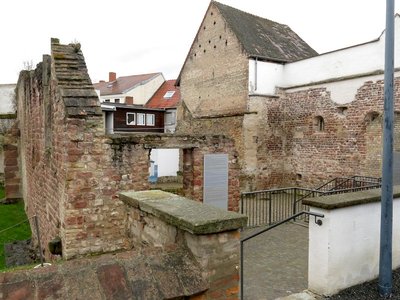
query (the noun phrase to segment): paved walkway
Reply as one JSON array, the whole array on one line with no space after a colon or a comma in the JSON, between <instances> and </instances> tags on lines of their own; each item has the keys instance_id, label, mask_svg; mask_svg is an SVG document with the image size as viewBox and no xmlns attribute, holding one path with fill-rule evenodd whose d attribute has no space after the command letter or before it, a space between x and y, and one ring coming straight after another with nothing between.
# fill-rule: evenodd
<instances>
[{"instance_id":1,"label":"paved walkway","mask_svg":"<svg viewBox=\"0 0 400 300\"><path fill-rule=\"evenodd\" d=\"M271 300L292 294L301 292L307 288L308 264L308 228L303 226L292 223L288 223L277 227L252 239L245 242L244 247L244 299L249 300ZM242 236L246 236L255 229L242 231Z\"/></svg>"}]
</instances>

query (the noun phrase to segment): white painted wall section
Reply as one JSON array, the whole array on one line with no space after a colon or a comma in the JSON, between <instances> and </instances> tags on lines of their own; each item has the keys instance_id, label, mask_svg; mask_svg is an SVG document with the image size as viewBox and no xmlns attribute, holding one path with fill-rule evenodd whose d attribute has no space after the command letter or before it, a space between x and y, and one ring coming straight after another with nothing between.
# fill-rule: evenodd
<instances>
[{"instance_id":1,"label":"white painted wall section","mask_svg":"<svg viewBox=\"0 0 400 300\"><path fill-rule=\"evenodd\" d=\"M158 177L167 176L177 176L177 172L179 171L179 149L152 149L150 159L154 161L155 165L158 165Z\"/></svg>"},{"instance_id":2,"label":"white painted wall section","mask_svg":"<svg viewBox=\"0 0 400 300\"><path fill-rule=\"evenodd\" d=\"M324 214L323 225L319 226L313 222L313 218L310 218L309 243L309 267L308 288L316 293L329 296L336 293L345 288L376 278L379 273L380 216L380 202L371 203L330 210L311 207L312 212ZM393 202L393 269L400 267L400 198L396 198Z\"/></svg>"},{"instance_id":3,"label":"white painted wall section","mask_svg":"<svg viewBox=\"0 0 400 300\"><path fill-rule=\"evenodd\" d=\"M14 97L16 85L14 84L0 84L0 114L12 113L16 112L13 109L12 104L12 100Z\"/></svg>"},{"instance_id":4,"label":"white painted wall section","mask_svg":"<svg viewBox=\"0 0 400 300\"><path fill-rule=\"evenodd\" d=\"M249 59L249 94L257 94L274 95L275 93L276 86L282 82L282 75L283 65L274 63L258 61L254 59Z\"/></svg>"},{"instance_id":5,"label":"white painted wall section","mask_svg":"<svg viewBox=\"0 0 400 300\"><path fill-rule=\"evenodd\" d=\"M152 97L165 81L165 79L162 73L161 73L156 76L145 82L143 82L133 87L129 90L125 91L126 92L122 94L106 95L100 95L100 101L103 102L107 99L110 99L110 103L115 103L115 99L120 99L120 103L125 103L125 97L129 96L133 97L133 104L143 105Z\"/></svg>"},{"instance_id":6,"label":"white painted wall section","mask_svg":"<svg viewBox=\"0 0 400 300\"><path fill-rule=\"evenodd\" d=\"M306 85L319 84L325 81L341 79L348 77L371 73L377 71L383 71L384 67L384 46L385 34L383 33L377 40L323 54L307 59L282 65L269 62L257 61L253 59L249 59L249 94L262 94L271 95L275 94L276 87L288 88ZM341 104L351 102L360 84L349 78L350 83L341 82L336 87L332 87L331 92L334 101ZM400 16L396 14L395 23L395 67L400 68ZM329 84L324 82L324 86Z\"/></svg>"}]
</instances>

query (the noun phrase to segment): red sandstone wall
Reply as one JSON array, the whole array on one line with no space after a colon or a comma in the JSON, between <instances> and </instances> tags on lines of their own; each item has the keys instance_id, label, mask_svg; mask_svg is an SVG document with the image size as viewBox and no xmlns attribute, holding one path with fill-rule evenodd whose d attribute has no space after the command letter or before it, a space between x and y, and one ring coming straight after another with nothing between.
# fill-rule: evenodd
<instances>
[{"instance_id":1,"label":"red sandstone wall","mask_svg":"<svg viewBox=\"0 0 400 300\"><path fill-rule=\"evenodd\" d=\"M147 189L148 163L148 150L134 145L124 145L116 143L105 137L101 112L97 97L91 85L81 52L72 45L66 46L52 43L53 58L44 57L44 62L34 71L21 73L18 85L18 118L21 135L19 144L20 152L23 196L29 218L37 213L39 219L42 245L46 248L49 241L57 236L61 237L63 245L63 256L67 258L87 253L111 251L125 247L125 216L116 192L128 189ZM47 250L46 256L51 257Z\"/></svg>"},{"instance_id":2,"label":"red sandstone wall","mask_svg":"<svg viewBox=\"0 0 400 300\"><path fill-rule=\"evenodd\" d=\"M266 116L259 125L260 142L257 157L258 163L265 171L258 170L257 181L257 188L261 189L266 187L296 185L314 187L330 179L342 176L363 175L381 177L381 152L383 97L383 81L379 80L375 82L367 81L359 89L353 102L342 105L336 104L331 100L329 92L324 88L311 88L293 92L289 91L280 93L280 98L273 98L266 100L260 112ZM322 132L315 128L315 116L323 116L325 127ZM396 117L395 136L395 146L400 138L400 119ZM400 79L396 79L395 99L400 99L399 85ZM395 109L400 111L400 103L396 100Z\"/></svg>"}]
</instances>

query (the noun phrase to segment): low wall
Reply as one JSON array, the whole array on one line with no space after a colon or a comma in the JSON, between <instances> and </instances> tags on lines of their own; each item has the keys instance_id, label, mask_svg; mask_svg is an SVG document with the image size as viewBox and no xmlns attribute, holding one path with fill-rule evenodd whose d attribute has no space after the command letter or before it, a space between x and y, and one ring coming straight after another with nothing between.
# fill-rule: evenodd
<instances>
[{"instance_id":1,"label":"low wall","mask_svg":"<svg viewBox=\"0 0 400 300\"><path fill-rule=\"evenodd\" d=\"M315 293L328 296L336 293L345 288L376 278L379 272L380 224L381 189L321 197L305 200L304 204L310 205L310 211L325 215L322 226L317 226L310 217L309 244L309 267L308 288ZM398 268L400 264L400 185L394 188L393 215L393 269Z\"/></svg>"},{"instance_id":2,"label":"low wall","mask_svg":"<svg viewBox=\"0 0 400 300\"><path fill-rule=\"evenodd\" d=\"M0 273L0 300L32 300L55 299L74 300L78 299L93 300L105 299L112 300L139 299L196 299L196 295L205 291L208 286L201 276L201 270L194 259L187 252L180 249L170 249L166 251L159 249L150 249L144 252L131 251L77 259L56 264L48 267L22 270L12 272Z\"/></svg>"},{"instance_id":3,"label":"low wall","mask_svg":"<svg viewBox=\"0 0 400 300\"><path fill-rule=\"evenodd\" d=\"M246 216L216 208L166 192L156 190L152 191L132 192L120 192L120 200L127 204L128 220L128 234L130 238L131 246L152 247L167 249L178 246L186 248L193 256L201 268L203 280L209 283L209 288L200 299L237 299L239 291L239 282L240 234L239 229L245 225L247 221Z\"/></svg>"}]
</instances>

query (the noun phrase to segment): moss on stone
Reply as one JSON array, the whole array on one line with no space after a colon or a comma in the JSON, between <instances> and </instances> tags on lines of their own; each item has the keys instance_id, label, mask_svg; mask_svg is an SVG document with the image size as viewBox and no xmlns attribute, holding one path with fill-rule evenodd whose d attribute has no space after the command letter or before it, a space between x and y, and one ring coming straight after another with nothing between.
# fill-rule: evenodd
<instances>
[{"instance_id":1,"label":"moss on stone","mask_svg":"<svg viewBox=\"0 0 400 300\"><path fill-rule=\"evenodd\" d=\"M120 199L126 204L139 209L149 214L156 216L165 222L178 228L196 234L209 234L232 230L236 230L244 226L247 222L247 216L215 207L195 201L170 193L159 190L151 190L138 192L132 191L124 192L120 193Z\"/></svg>"}]
</instances>

